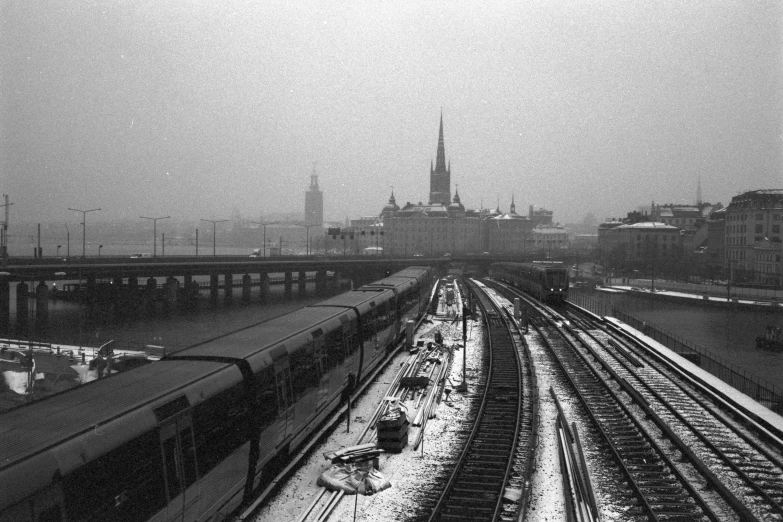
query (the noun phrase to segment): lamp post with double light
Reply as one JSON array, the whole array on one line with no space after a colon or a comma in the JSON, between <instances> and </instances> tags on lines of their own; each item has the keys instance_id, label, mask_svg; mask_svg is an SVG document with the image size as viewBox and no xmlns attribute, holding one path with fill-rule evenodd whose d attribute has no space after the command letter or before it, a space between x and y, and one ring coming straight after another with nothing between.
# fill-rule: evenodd
<instances>
[{"instance_id":1,"label":"lamp post with double light","mask_svg":"<svg viewBox=\"0 0 783 522\"><path fill-rule=\"evenodd\" d=\"M213 256L216 256L216 224L229 221L230 220L215 220L201 219L201 221L203 221L208 222L213 224Z\"/></svg>"},{"instance_id":2,"label":"lamp post with double light","mask_svg":"<svg viewBox=\"0 0 783 522\"><path fill-rule=\"evenodd\" d=\"M156 230L157 220L168 219L170 218L170 216L156 217L150 217L140 216L141 219L145 219L153 221L153 257L156 258L157 237Z\"/></svg>"},{"instance_id":3,"label":"lamp post with double light","mask_svg":"<svg viewBox=\"0 0 783 522\"><path fill-rule=\"evenodd\" d=\"M72 208L68 208L68 210L79 212L83 213L82 229L83 227L83 251L82 258L86 258L86 217L87 213L101 210L100 208L85 210L76 209Z\"/></svg>"},{"instance_id":4,"label":"lamp post with double light","mask_svg":"<svg viewBox=\"0 0 783 522\"><path fill-rule=\"evenodd\" d=\"M270 225L278 224L280 222L251 222L249 223L259 225L263 227L263 243L262 247L263 249L263 253L262 257L265 258L266 256L266 227Z\"/></svg>"},{"instance_id":5,"label":"lamp post with double light","mask_svg":"<svg viewBox=\"0 0 783 522\"><path fill-rule=\"evenodd\" d=\"M306 235L307 233L306 242L306 254L309 258L310 254L310 242L309 229L316 226L322 226L318 224L305 224L295 223L296 226L300 226L306 228Z\"/></svg>"}]
</instances>

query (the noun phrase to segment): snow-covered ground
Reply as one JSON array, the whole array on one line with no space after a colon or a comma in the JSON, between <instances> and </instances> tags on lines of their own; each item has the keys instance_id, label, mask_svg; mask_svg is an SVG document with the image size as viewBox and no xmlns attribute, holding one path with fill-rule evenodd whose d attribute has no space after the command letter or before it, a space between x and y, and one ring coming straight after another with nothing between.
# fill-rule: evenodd
<instances>
[{"instance_id":1,"label":"snow-covered ground","mask_svg":"<svg viewBox=\"0 0 783 522\"><path fill-rule=\"evenodd\" d=\"M436 330L440 330L446 346L456 346L445 388L449 390L435 410L435 416L426 426L423 443L415 452L412 446L420 428L410 426L409 444L400 454L384 453L379 460L379 470L392 484L391 488L371 496L345 496L338 507L330 517L330 521L352 521L356 502L356 521L407 521L418 514L419 499L434 476L447 472L445 464L459 448L455 442L457 429L466 417L468 397L473 391L472 386L478 379L484 342L481 320L468 320L467 352L462 349L462 320L454 321L456 307L449 311L441 304L436 315L427 317L416 333L415 340L433 341ZM320 474L331 465L323 456L324 452L354 445L386 393L400 366L409 356L403 352L386 368L377 380L356 403L351 413L350 432L344 419L323 444L314 450L279 493L260 510L255 520L260 521L296 520L312 501L319 490L316 482ZM454 390L462 381L463 351L466 359L468 390L467 394ZM409 411L412 417L415 409L410 404Z\"/></svg>"}]
</instances>

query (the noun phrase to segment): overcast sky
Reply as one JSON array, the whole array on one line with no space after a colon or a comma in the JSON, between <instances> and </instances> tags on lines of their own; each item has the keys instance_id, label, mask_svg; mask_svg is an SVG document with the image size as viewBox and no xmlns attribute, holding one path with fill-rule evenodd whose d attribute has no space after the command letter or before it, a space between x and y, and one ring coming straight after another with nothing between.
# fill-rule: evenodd
<instances>
[{"instance_id":1,"label":"overcast sky","mask_svg":"<svg viewBox=\"0 0 783 522\"><path fill-rule=\"evenodd\" d=\"M0 0L0 190L12 197L11 220L77 221L68 208L103 208L92 220L168 215L186 219L225 219L236 209L254 220L269 212L301 211L314 163L324 195L325 218L336 220L379 213L393 188L399 204L428 200L430 162L435 159L439 116L443 110L446 152L463 205L508 208L513 192L520 214L531 204L553 210L557 222L579 221L590 211L599 219L620 215L648 203L694 203L699 175L705 200L727 204L739 191L783 187L782 1L566 1L450 2L159 0L46 2Z\"/></svg>"}]
</instances>

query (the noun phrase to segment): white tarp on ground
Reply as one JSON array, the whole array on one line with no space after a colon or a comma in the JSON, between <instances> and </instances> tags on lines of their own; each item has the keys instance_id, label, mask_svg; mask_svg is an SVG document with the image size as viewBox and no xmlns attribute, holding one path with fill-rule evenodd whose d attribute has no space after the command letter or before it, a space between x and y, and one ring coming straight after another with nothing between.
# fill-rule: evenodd
<instances>
[{"instance_id":1,"label":"white tarp on ground","mask_svg":"<svg viewBox=\"0 0 783 522\"><path fill-rule=\"evenodd\" d=\"M371 495L391 487L391 483L379 472L373 466L371 461L364 463L358 463L334 464L319 476L317 484L333 491L341 490L350 495L358 493L364 495Z\"/></svg>"}]
</instances>

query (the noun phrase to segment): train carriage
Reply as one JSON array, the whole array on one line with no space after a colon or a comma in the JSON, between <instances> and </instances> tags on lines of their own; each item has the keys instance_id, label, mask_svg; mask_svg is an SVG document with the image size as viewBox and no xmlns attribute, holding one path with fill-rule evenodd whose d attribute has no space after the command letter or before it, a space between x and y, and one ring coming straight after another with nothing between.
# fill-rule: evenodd
<instances>
[{"instance_id":1,"label":"train carriage","mask_svg":"<svg viewBox=\"0 0 783 522\"><path fill-rule=\"evenodd\" d=\"M491 277L506 282L524 291L543 302L561 303L567 300L569 281L567 268L560 262L542 262L536 261L531 263L492 263L491 268Z\"/></svg>"},{"instance_id":2,"label":"train carriage","mask_svg":"<svg viewBox=\"0 0 783 522\"><path fill-rule=\"evenodd\" d=\"M417 268L400 272L383 280L278 318L209 340L148 365L0 414L0 522L212 520L230 514L271 474L275 463L301 444L366 374L381 362L389 344L396 342L403 319L423 311L422 295L429 296L432 280L431 269Z\"/></svg>"}]
</instances>

